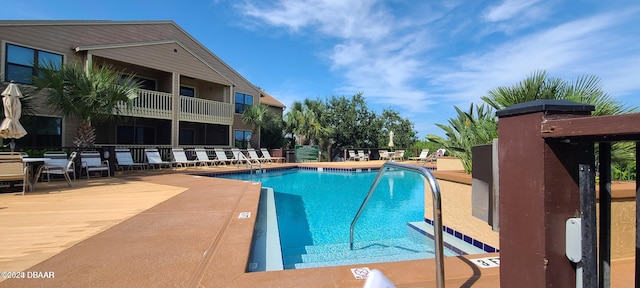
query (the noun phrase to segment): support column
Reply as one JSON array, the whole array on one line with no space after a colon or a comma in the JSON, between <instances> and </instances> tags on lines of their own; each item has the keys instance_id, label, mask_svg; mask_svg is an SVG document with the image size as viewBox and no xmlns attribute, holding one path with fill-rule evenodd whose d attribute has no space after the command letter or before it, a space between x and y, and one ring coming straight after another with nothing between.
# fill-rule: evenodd
<instances>
[{"instance_id":1,"label":"support column","mask_svg":"<svg viewBox=\"0 0 640 288\"><path fill-rule=\"evenodd\" d=\"M180 105L180 74L173 72L172 75L172 112L171 135L171 147L179 147L179 139Z\"/></svg>"},{"instance_id":2,"label":"support column","mask_svg":"<svg viewBox=\"0 0 640 288\"><path fill-rule=\"evenodd\" d=\"M579 217L580 208L579 179L579 164L593 165L593 144L572 142L567 139L542 139L541 124L546 120L589 116L594 106L560 100L539 100L518 104L497 112L499 119L498 130L499 172L499 182L500 196L499 202L500 244L500 287L575 287L575 265L565 256L565 221L572 217Z\"/></svg>"}]
</instances>

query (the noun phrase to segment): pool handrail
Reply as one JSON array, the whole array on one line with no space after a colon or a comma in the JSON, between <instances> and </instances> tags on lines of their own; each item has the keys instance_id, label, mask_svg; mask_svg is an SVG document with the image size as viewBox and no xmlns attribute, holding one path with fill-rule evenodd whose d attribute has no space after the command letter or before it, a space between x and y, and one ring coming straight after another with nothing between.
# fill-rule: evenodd
<instances>
[{"instance_id":1,"label":"pool handrail","mask_svg":"<svg viewBox=\"0 0 640 288\"><path fill-rule=\"evenodd\" d=\"M442 221L441 200L440 189L435 177L433 175L427 168L394 162L388 161L383 164L378 173L368 193L353 220L350 227L350 249L353 250L354 236L354 227L380 181L381 176L390 168L394 168L403 170L407 170L419 173L426 179L432 192L433 210L433 215L434 219L433 224L434 228L434 232L436 271L436 281L437 287L444 287L444 267L443 256L444 258ZM425 186L425 197L426 195L426 184Z\"/></svg>"}]
</instances>

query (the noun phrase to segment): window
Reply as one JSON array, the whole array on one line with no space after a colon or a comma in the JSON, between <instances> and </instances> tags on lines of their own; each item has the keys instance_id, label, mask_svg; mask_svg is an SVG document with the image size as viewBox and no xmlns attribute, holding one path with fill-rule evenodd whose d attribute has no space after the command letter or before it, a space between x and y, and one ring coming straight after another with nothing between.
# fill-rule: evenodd
<instances>
[{"instance_id":1,"label":"window","mask_svg":"<svg viewBox=\"0 0 640 288\"><path fill-rule=\"evenodd\" d=\"M157 89L156 80L147 78L143 78L138 76L131 76L133 80L139 83L140 85L140 89L155 91L157 91ZM122 74L120 79L124 79L130 75Z\"/></svg>"},{"instance_id":2,"label":"window","mask_svg":"<svg viewBox=\"0 0 640 288\"><path fill-rule=\"evenodd\" d=\"M196 93L195 88L186 86L180 86L180 95L183 96L191 97L195 97Z\"/></svg>"},{"instance_id":3,"label":"window","mask_svg":"<svg viewBox=\"0 0 640 288\"><path fill-rule=\"evenodd\" d=\"M139 144L144 145L155 144L155 130L153 127L129 126L121 125L117 127L117 135L116 144Z\"/></svg>"},{"instance_id":4,"label":"window","mask_svg":"<svg viewBox=\"0 0 640 288\"><path fill-rule=\"evenodd\" d=\"M6 44L5 80L8 81L12 80L18 83L28 84L32 84L34 76L38 76L37 69L45 65L51 65L57 68L61 67L63 61L63 57L62 55L11 44Z\"/></svg>"},{"instance_id":5,"label":"window","mask_svg":"<svg viewBox=\"0 0 640 288\"><path fill-rule=\"evenodd\" d=\"M235 130L235 147L243 149L249 148L250 146L249 144L252 133L251 131Z\"/></svg>"},{"instance_id":6,"label":"window","mask_svg":"<svg viewBox=\"0 0 640 288\"><path fill-rule=\"evenodd\" d=\"M179 145L194 145L195 143L195 131L192 129L180 129L179 134Z\"/></svg>"},{"instance_id":7,"label":"window","mask_svg":"<svg viewBox=\"0 0 640 288\"><path fill-rule=\"evenodd\" d=\"M62 147L62 118L56 117L34 116L24 116L19 120L23 126L29 133L22 138L15 140L18 145L24 147Z\"/></svg>"},{"instance_id":8,"label":"window","mask_svg":"<svg viewBox=\"0 0 640 288\"><path fill-rule=\"evenodd\" d=\"M252 105L253 103L253 96L245 94L240 93L236 93L235 96L235 113L242 114L247 107Z\"/></svg>"}]
</instances>

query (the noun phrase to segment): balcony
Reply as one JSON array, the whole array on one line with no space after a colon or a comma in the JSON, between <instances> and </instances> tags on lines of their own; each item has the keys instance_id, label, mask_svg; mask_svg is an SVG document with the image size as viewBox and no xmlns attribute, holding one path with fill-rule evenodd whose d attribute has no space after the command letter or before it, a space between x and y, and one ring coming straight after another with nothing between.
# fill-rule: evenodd
<instances>
[{"instance_id":1,"label":"balcony","mask_svg":"<svg viewBox=\"0 0 640 288\"><path fill-rule=\"evenodd\" d=\"M191 97L181 96L179 98L180 107L178 119L182 121L186 121L213 124L231 125L233 122L233 104ZM121 110L120 115L125 116L139 117L171 120L173 113L173 94L163 92L139 89L138 92L138 97L134 99L131 108L126 108L123 104L119 107Z\"/></svg>"}]
</instances>

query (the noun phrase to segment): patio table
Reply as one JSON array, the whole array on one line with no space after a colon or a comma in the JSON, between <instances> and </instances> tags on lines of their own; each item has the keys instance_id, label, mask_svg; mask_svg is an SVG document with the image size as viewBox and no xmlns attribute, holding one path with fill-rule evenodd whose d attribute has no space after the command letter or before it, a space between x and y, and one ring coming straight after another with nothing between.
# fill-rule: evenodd
<instances>
[{"instance_id":1,"label":"patio table","mask_svg":"<svg viewBox=\"0 0 640 288\"><path fill-rule=\"evenodd\" d=\"M49 158L37 158L23 158L22 160L27 166L26 172L27 174L26 176L28 183L25 183L27 191L35 191L35 186L40 175L42 170L41 167L44 165L45 161L52 160Z\"/></svg>"}]
</instances>

